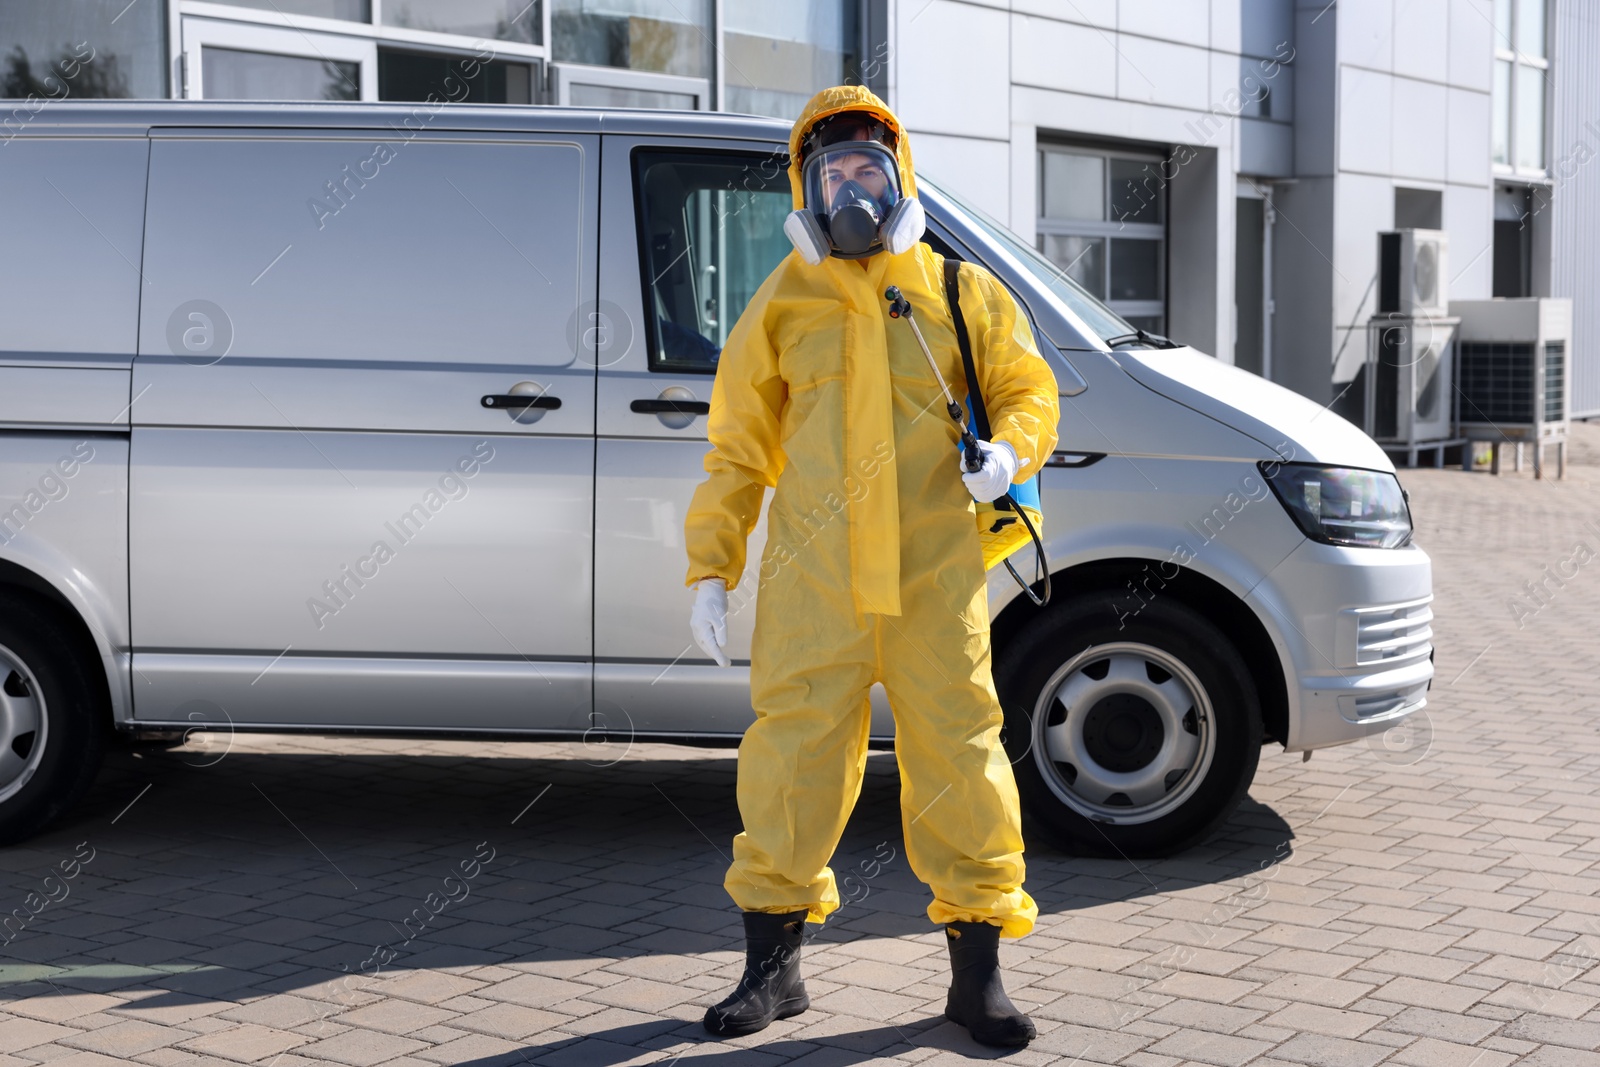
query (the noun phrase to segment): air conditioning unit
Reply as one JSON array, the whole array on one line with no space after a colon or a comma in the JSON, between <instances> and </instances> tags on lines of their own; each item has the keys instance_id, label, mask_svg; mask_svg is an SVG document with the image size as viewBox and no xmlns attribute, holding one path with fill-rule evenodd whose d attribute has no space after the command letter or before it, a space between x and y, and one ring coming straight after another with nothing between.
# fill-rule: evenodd
<instances>
[{"instance_id":1,"label":"air conditioning unit","mask_svg":"<svg viewBox=\"0 0 1600 1067\"><path fill-rule=\"evenodd\" d=\"M1405 316L1444 316L1449 314L1447 275L1448 234L1443 230L1403 229L1378 233L1378 313Z\"/></svg>"},{"instance_id":2,"label":"air conditioning unit","mask_svg":"<svg viewBox=\"0 0 1600 1067\"><path fill-rule=\"evenodd\" d=\"M1571 300L1564 298L1532 297L1451 302L1451 313L1459 318L1459 355L1460 425L1463 434L1477 440L1562 444L1563 448L1569 429L1570 398L1568 394L1571 360Z\"/></svg>"},{"instance_id":3,"label":"air conditioning unit","mask_svg":"<svg viewBox=\"0 0 1600 1067\"><path fill-rule=\"evenodd\" d=\"M1418 445L1432 447L1451 442L1454 425L1453 382L1456 318L1415 317L1374 317L1368 324L1368 360L1366 368L1365 431L1377 441L1409 449L1413 465Z\"/></svg>"}]
</instances>

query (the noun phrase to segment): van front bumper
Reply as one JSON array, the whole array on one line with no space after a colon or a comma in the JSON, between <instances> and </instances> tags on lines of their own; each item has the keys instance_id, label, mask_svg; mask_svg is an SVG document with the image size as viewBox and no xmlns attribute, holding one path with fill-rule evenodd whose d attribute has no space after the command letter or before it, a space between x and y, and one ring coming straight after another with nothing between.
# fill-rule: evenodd
<instances>
[{"instance_id":1,"label":"van front bumper","mask_svg":"<svg viewBox=\"0 0 1600 1067\"><path fill-rule=\"evenodd\" d=\"M1290 553L1246 598L1271 632L1283 665L1289 706L1285 750L1301 751L1347 743L1385 733L1424 709L1433 676L1431 559L1415 545L1399 549L1347 548L1307 540Z\"/></svg>"}]
</instances>

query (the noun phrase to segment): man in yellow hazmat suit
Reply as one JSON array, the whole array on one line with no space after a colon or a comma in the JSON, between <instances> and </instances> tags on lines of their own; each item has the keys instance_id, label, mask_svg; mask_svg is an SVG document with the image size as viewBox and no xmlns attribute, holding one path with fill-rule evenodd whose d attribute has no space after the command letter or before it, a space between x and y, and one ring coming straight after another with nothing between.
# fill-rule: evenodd
<instances>
[{"instance_id":1,"label":"man in yellow hazmat suit","mask_svg":"<svg viewBox=\"0 0 1600 1067\"><path fill-rule=\"evenodd\" d=\"M796 247L765 280L737 322L722 352L710 404L706 473L687 513L688 584L697 587L691 627L706 654L726 666L726 592L743 577L747 537L772 486L751 659L753 722L739 746L737 797L743 824L724 886L743 911L747 940L746 971L734 993L706 1013L705 1028L717 1034L748 1034L809 1007L797 965L804 921L819 923L841 903L829 862L860 791L867 750L870 686L882 681L895 714L903 828L911 868L933 891L928 917L946 928L954 975L945 1014L987 1045L1024 1045L1036 1030L1005 994L997 966L997 938L1026 935L1038 912L1025 890L1018 795L999 735L1003 719L992 682L985 572L973 508L1034 475L1056 445L1058 387L1011 295L980 266L959 266L960 300L992 429L978 472L963 473L958 426L945 414L941 389L908 325L890 317L884 290L895 285L912 304L928 344L959 399L966 381L943 282L943 258L920 241L924 226L906 133L884 103L863 87L841 86L817 93L792 128L789 172L796 208L784 227Z\"/></svg>"}]
</instances>

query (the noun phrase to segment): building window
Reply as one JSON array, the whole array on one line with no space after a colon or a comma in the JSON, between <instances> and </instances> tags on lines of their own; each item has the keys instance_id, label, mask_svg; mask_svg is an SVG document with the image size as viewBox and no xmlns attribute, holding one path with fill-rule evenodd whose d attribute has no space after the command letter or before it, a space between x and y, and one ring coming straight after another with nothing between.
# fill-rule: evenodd
<instances>
[{"instance_id":1,"label":"building window","mask_svg":"<svg viewBox=\"0 0 1600 1067\"><path fill-rule=\"evenodd\" d=\"M444 4L430 0L383 0L381 18L384 25L480 38L534 44L542 44L542 19L541 0L459 0Z\"/></svg>"},{"instance_id":2,"label":"building window","mask_svg":"<svg viewBox=\"0 0 1600 1067\"><path fill-rule=\"evenodd\" d=\"M510 63L498 61L466 62L454 55L416 52L379 48L378 53L378 99L388 101L424 101L445 98L457 103L532 103L531 65L524 63Z\"/></svg>"},{"instance_id":3,"label":"building window","mask_svg":"<svg viewBox=\"0 0 1600 1067\"><path fill-rule=\"evenodd\" d=\"M1547 43L1546 0L1495 0L1495 61L1493 83L1492 161L1497 172L1544 176L1545 167L1545 121L1549 65Z\"/></svg>"},{"instance_id":4,"label":"building window","mask_svg":"<svg viewBox=\"0 0 1600 1067\"><path fill-rule=\"evenodd\" d=\"M206 99L268 100L337 100L352 101L360 99L360 72L358 63L213 47L203 49L203 73Z\"/></svg>"},{"instance_id":5,"label":"building window","mask_svg":"<svg viewBox=\"0 0 1600 1067\"><path fill-rule=\"evenodd\" d=\"M1157 334L1165 331L1165 182L1160 175L1161 158L1073 147L1041 146L1039 150L1039 215L1037 226L1039 249L1068 276L1134 326Z\"/></svg>"},{"instance_id":6,"label":"building window","mask_svg":"<svg viewBox=\"0 0 1600 1067\"><path fill-rule=\"evenodd\" d=\"M159 4L143 3L130 8L126 0L82 0L63 4L0 3L0 97L16 99L99 98L163 98L167 96L165 12Z\"/></svg>"},{"instance_id":7,"label":"building window","mask_svg":"<svg viewBox=\"0 0 1600 1067\"><path fill-rule=\"evenodd\" d=\"M381 6L381 25L391 27L463 36L475 39L505 41L537 45L542 43L542 0L450 0L446 4L434 0L384 0ZM373 20L372 0L221 0L234 5L271 11L281 14L304 15L370 24Z\"/></svg>"},{"instance_id":8,"label":"building window","mask_svg":"<svg viewBox=\"0 0 1600 1067\"><path fill-rule=\"evenodd\" d=\"M808 99L821 88L844 83L860 83L865 80L861 62L862 16L860 0L798 0L778 5L769 0L723 0L724 87L723 109L794 120Z\"/></svg>"},{"instance_id":9,"label":"building window","mask_svg":"<svg viewBox=\"0 0 1600 1067\"><path fill-rule=\"evenodd\" d=\"M711 0L554 0L552 11L552 36L555 61L699 78L711 77Z\"/></svg>"},{"instance_id":10,"label":"building window","mask_svg":"<svg viewBox=\"0 0 1600 1067\"><path fill-rule=\"evenodd\" d=\"M366 23L371 22L371 6L369 0L224 0L234 5L276 11L282 14L295 14Z\"/></svg>"}]
</instances>

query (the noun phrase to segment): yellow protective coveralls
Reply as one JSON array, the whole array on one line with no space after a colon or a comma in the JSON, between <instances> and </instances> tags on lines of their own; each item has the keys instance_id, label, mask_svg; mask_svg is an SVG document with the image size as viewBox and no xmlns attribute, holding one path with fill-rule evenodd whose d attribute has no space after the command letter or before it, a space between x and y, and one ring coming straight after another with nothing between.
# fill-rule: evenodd
<instances>
[{"instance_id":1,"label":"yellow protective coveralls","mask_svg":"<svg viewBox=\"0 0 1600 1067\"><path fill-rule=\"evenodd\" d=\"M755 718L739 747L737 797L743 824L724 885L744 911L785 912L808 908L808 921L822 922L841 902L829 862L860 792L869 735L869 687L882 681L894 712L904 836L911 868L935 895L927 914L933 922L977 921L998 924L1004 937L1020 937L1032 928L1038 909L1026 891L1018 795L1000 734L1003 718L991 677L988 605L973 499L961 480L957 429L908 323L889 318L884 289L899 286L958 401L967 394L963 367L944 293L942 257L921 243L899 256L882 251L861 262L832 257L812 266L792 251L760 286L723 347L710 403L706 481L698 486L686 517L688 584L714 575L734 589L744 575L746 538L758 520L765 488L774 487L760 578L750 671ZM959 273L961 301L994 440L1010 443L1021 462L1017 483L1036 474L1057 443L1058 387L1011 295L982 268L963 263ZM863 87L837 87L815 96L793 126L789 172L796 210L804 206L799 161L801 137L814 121L841 111L873 111L897 132L902 195L915 195L911 154L904 130L884 103Z\"/></svg>"}]
</instances>

